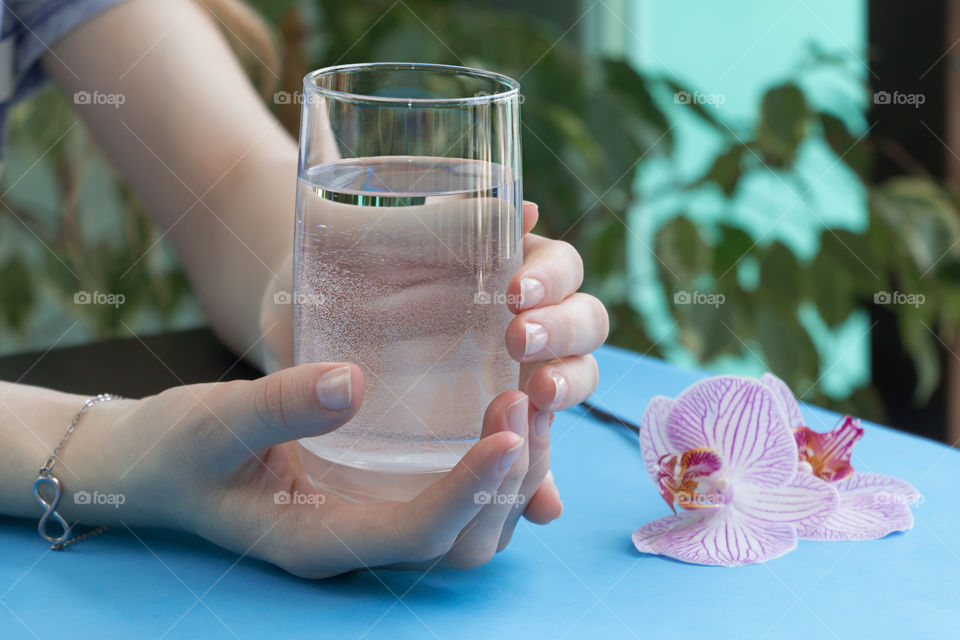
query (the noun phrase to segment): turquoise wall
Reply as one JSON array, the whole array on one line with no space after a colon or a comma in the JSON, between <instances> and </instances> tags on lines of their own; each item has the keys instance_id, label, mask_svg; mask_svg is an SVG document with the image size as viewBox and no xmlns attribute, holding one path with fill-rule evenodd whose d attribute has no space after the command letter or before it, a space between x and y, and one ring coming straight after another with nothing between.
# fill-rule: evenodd
<instances>
[{"instance_id":1,"label":"turquoise wall","mask_svg":"<svg viewBox=\"0 0 960 640\"><path fill-rule=\"evenodd\" d=\"M606 0L588 12L588 43L594 50L625 57L644 73L673 76L710 107L730 126L731 134L746 137L754 124L764 90L789 79L799 83L815 108L827 110L844 119L854 129L865 133L868 72L865 62L866 38L866 2L813 0L760 2L744 0ZM658 226L683 211L701 223L723 220L746 229L762 246L780 240L804 260L816 254L820 229L826 225L856 230L866 225L866 194L854 176L822 140L814 140L802 147L797 171L783 176L765 169L751 172L732 201L711 188L680 196L670 185L693 180L705 172L724 142L669 95L658 96L673 116L677 150L671 159L647 159L640 163L636 178L639 201L630 214L628 239L631 259L632 303L645 317L650 333L671 360L688 365L696 364L691 354L678 344L651 250ZM801 309L801 320L812 334L826 372L821 382L824 392L839 398L869 379L869 321L864 313L856 314L834 331L827 329L814 308ZM754 375L765 369L764 364L748 352L742 357L717 359L708 368ZM812 47L842 58L840 65L810 67ZM744 260L733 275L746 283L756 278L756 265Z\"/></svg>"}]
</instances>

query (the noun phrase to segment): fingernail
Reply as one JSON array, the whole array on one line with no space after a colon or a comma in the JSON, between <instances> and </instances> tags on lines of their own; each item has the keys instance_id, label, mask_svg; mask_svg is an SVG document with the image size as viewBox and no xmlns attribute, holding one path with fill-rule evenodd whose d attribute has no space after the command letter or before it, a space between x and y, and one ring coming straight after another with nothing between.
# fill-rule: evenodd
<instances>
[{"instance_id":1,"label":"fingernail","mask_svg":"<svg viewBox=\"0 0 960 640\"><path fill-rule=\"evenodd\" d=\"M348 408L351 404L352 396L352 372L351 367L345 366L326 372L319 380L317 384L317 392L319 400L328 410L340 410Z\"/></svg>"},{"instance_id":2,"label":"fingernail","mask_svg":"<svg viewBox=\"0 0 960 640\"><path fill-rule=\"evenodd\" d=\"M499 466L499 471L502 473L507 471L512 465L520 453L524 444L524 440L520 438L519 442L509 449L502 455Z\"/></svg>"},{"instance_id":3,"label":"fingernail","mask_svg":"<svg viewBox=\"0 0 960 640\"><path fill-rule=\"evenodd\" d=\"M534 425L537 438L544 439L548 437L550 428L552 421L552 413L548 411L539 411L534 418Z\"/></svg>"},{"instance_id":4,"label":"fingernail","mask_svg":"<svg viewBox=\"0 0 960 640\"><path fill-rule=\"evenodd\" d=\"M545 287L539 280L529 277L521 278L520 286L521 292L521 300L520 309L525 309L530 308L542 301L545 295Z\"/></svg>"},{"instance_id":5,"label":"fingernail","mask_svg":"<svg viewBox=\"0 0 960 640\"><path fill-rule=\"evenodd\" d=\"M540 351L546 346L548 339L548 335L546 330L541 324L533 322L527 322L525 326L525 341L524 356L530 356Z\"/></svg>"},{"instance_id":6,"label":"fingernail","mask_svg":"<svg viewBox=\"0 0 960 640\"><path fill-rule=\"evenodd\" d=\"M551 375L555 387L554 396L551 406L556 406L562 403L566 398L568 390L568 385L566 379L560 374L555 373Z\"/></svg>"},{"instance_id":7,"label":"fingernail","mask_svg":"<svg viewBox=\"0 0 960 640\"><path fill-rule=\"evenodd\" d=\"M522 436L527 423L527 417L529 405L528 396L524 396L509 405L506 410L507 428L518 435Z\"/></svg>"}]
</instances>

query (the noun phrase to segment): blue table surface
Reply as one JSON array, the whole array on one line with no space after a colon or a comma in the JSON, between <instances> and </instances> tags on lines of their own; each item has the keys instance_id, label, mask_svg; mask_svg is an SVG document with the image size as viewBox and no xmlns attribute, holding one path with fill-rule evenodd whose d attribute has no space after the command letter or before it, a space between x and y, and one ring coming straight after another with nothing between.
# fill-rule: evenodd
<instances>
[{"instance_id":1,"label":"blue table surface","mask_svg":"<svg viewBox=\"0 0 960 640\"><path fill-rule=\"evenodd\" d=\"M566 507L563 517L546 528L522 522L509 548L485 567L467 572L437 570L427 573L382 571L357 573L324 581L303 581L257 561L242 559L194 537L172 532L112 530L65 553L50 553L37 537L34 522L0 518L0 638L220 638L581 638L685 637L690 638L960 638L960 450L870 424L853 457L856 469L891 474L913 483L923 494L913 530L877 541L850 543L801 542L794 552L765 564L734 568L701 567L637 553L629 537L636 527L669 513L643 469L638 444L628 430L595 422L577 408L558 415L553 427L553 468ZM598 352L602 380L593 401L638 423L651 395L674 395L703 375L607 346ZM803 407L808 424L821 431L832 427L837 416L818 408Z\"/></svg>"}]
</instances>

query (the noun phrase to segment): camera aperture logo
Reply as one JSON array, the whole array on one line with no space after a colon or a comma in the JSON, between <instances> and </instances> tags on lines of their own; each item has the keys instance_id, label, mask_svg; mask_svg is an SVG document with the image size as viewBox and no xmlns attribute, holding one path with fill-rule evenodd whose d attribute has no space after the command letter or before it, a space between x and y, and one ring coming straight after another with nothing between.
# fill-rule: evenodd
<instances>
[{"instance_id":1,"label":"camera aperture logo","mask_svg":"<svg viewBox=\"0 0 960 640\"><path fill-rule=\"evenodd\" d=\"M497 492L480 491L474 494L474 504L483 505L521 505L525 504L526 497L521 494L502 494Z\"/></svg>"},{"instance_id":2,"label":"camera aperture logo","mask_svg":"<svg viewBox=\"0 0 960 640\"><path fill-rule=\"evenodd\" d=\"M279 505L308 505L317 508L325 503L326 495L320 494L302 493L298 491L291 492L285 491L278 491L274 493L274 504Z\"/></svg>"},{"instance_id":3,"label":"camera aperture logo","mask_svg":"<svg viewBox=\"0 0 960 640\"><path fill-rule=\"evenodd\" d=\"M74 304L83 305L109 305L118 308L125 303L125 298L124 294L114 293L108 293L97 291L90 292L86 291L79 291L74 294Z\"/></svg>"},{"instance_id":4,"label":"camera aperture logo","mask_svg":"<svg viewBox=\"0 0 960 640\"><path fill-rule=\"evenodd\" d=\"M675 305L708 305L717 308L725 303L725 298L724 294L718 293L708 293L696 291L678 291L674 293L673 301Z\"/></svg>"},{"instance_id":5,"label":"camera aperture logo","mask_svg":"<svg viewBox=\"0 0 960 640\"><path fill-rule=\"evenodd\" d=\"M273 97L274 104L281 105L288 105L292 104L297 105L303 105L306 99L305 94L299 91L292 92L282 91L276 91Z\"/></svg>"},{"instance_id":6,"label":"camera aperture logo","mask_svg":"<svg viewBox=\"0 0 960 640\"><path fill-rule=\"evenodd\" d=\"M126 102L126 98L124 94L118 93L103 93L99 91L90 92L86 91L78 91L73 95L74 104L79 105L106 105L118 108Z\"/></svg>"},{"instance_id":7,"label":"camera aperture logo","mask_svg":"<svg viewBox=\"0 0 960 640\"><path fill-rule=\"evenodd\" d=\"M124 494L102 493L99 491L90 492L82 490L74 493L73 500L76 505L108 505L118 509L125 503L126 499Z\"/></svg>"},{"instance_id":8,"label":"camera aperture logo","mask_svg":"<svg viewBox=\"0 0 960 640\"><path fill-rule=\"evenodd\" d=\"M284 305L295 303L302 306L318 306L325 303L325 297L321 292L317 291L294 293L286 291L280 291L273 294L273 299L275 304Z\"/></svg>"},{"instance_id":9,"label":"camera aperture logo","mask_svg":"<svg viewBox=\"0 0 960 640\"><path fill-rule=\"evenodd\" d=\"M916 109L925 103L926 99L925 94L921 93L904 93L895 90L892 93L887 91L878 91L874 93L873 98L874 105L909 105Z\"/></svg>"},{"instance_id":10,"label":"camera aperture logo","mask_svg":"<svg viewBox=\"0 0 960 640\"><path fill-rule=\"evenodd\" d=\"M689 105L693 104L698 105L706 105L713 106L716 110L725 103L725 95L718 93L703 93L698 91L690 92L681 90L674 93L674 100L675 104Z\"/></svg>"}]
</instances>

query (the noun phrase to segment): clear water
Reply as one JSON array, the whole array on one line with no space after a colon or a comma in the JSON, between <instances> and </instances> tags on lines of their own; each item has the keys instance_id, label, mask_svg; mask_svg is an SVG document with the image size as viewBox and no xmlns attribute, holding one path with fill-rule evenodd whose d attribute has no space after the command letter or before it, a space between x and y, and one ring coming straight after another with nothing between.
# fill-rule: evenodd
<instances>
[{"instance_id":1,"label":"clear water","mask_svg":"<svg viewBox=\"0 0 960 640\"><path fill-rule=\"evenodd\" d=\"M505 304L505 285L521 263L518 183L501 165L474 161L413 157L383 157L346 160L314 167L302 174L298 188L297 251L295 261L295 362L344 361L357 363L366 375L366 392L361 410L353 420L331 434L300 441L311 452L337 465L393 473L430 473L452 468L478 437L485 408L496 394L518 386L518 366L504 350L504 332L512 316Z\"/></svg>"}]
</instances>

